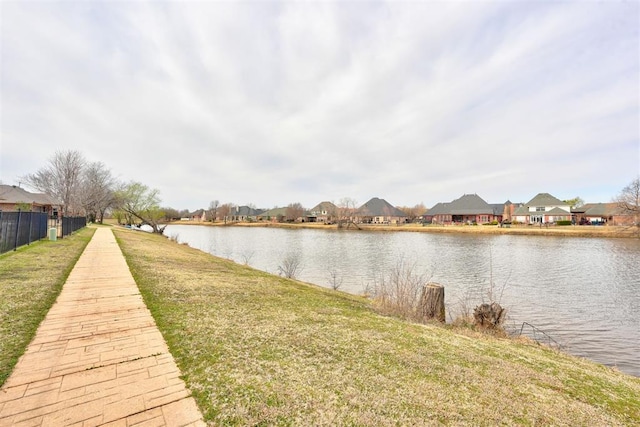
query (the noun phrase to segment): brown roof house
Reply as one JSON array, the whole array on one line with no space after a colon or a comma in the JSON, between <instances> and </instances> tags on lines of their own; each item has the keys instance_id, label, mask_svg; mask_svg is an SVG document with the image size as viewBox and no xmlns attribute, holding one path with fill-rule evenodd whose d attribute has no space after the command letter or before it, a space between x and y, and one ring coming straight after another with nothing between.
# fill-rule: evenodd
<instances>
[{"instance_id":1,"label":"brown roof house","mask_svg":"<svg viewBox=\"0 0 640 427\"><path fill-rule=\"evenodd\" d=\"M599 225L605 224L612 225L631 225L634 223L634 219L632 215L626 214L621 210L617 203L589 203L580 207L576 207L571 210L575 217L576 223L582 225L586 224Z\"/></svg>"},{"instance_id":2,"label":"brown roof house","mask_svg":"<svg viewBox=\"0 0 640 427\"><path fill-rule=\"evenodd\" d=\"M377 198L374 197L357 209L355 213L356 222L372 224L397 224L406 222L408 217L404 212L388 203L386 200Z\"/></svg>"},{"instance_id":3,"label":"brown roof house","mask_svg":"<svg viewBox=\"0 0 640 427\"><path fill-rule=\"evenodd\" d=\"M237 206L232 208L229 214L230 221L245 222L252 222L257 221L259 216L265 211L248 206Z\"/></svg>"},{"instance_id":4,"label":"brown roof house","mask_svg":"<svg viewBox=\"0 0 640 427\"><path fill-rule=\"evenodd\" d=\"M571 208L570 204L562 201L547 193L540 193L527 203L519 207L514 211L513 218L515 221L526 224L543 224L554 223L558 221L572 220Z\"/></svg>"},{"instance_id":5,"label":"brown roof house","mask_svg":"<svg viewBox=\"0 0 640 427\"><path fill-rule=\"evenodd\" d=\"M461 197L451 202L438 203L426 213L425 218L433 223L440 224L463 223L474 223L481 224L490 223L494 221L498 222L502 221L505 208L505 204L490 204L476 194L466 194Z\"/></svg>"},{"instance_id":6,"label":"brown roof house","mask_svg":"<svg viewBox=\"0 0 640 427\"><path fill-rule=\"evenodd\" d=\"M257 220L259 221L280 222L286 220L287 211L287 207L276 208L278 207L268 210L262 212L256 216Z\"/></svg>"},{"instance_id":7,"label":"brown roof house","mask_svg":"<svg viewBox=\"0 0 640 427\"><path fill-rule=\"evenodd\" d=\"M31 193L18 186L12 185L0 185L0 211L17 211L19 210L37 212L46 212L50 216L57 216L62 210L63 203L48 195L43 193Z\"/></svg>"},{"instance_id":8,"label":"brown roof house","mask_svg":"<svg viewBox=\"0 0 640 427\"><path fill-rule=\"evenodd\" d=\"M332 223L335 219L338 212L338 208L334 203L327 201L323 201L309 210L309 213L307 217L310 223L311 222Z\"/></svg>"}]
</instances>

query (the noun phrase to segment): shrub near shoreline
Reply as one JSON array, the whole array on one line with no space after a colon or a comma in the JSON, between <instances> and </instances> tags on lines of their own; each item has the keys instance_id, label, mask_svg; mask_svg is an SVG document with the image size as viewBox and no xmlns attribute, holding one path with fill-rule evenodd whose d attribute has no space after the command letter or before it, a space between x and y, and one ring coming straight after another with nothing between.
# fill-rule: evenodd
<instances>
[{"instance_id":1,"label":"shrub near shoreline","mask_svg":"<svg viewBox=\"0 0 640 427\"><path fill-rule=\"evenodd\" d=\"M271 275L213 256L158 236L118 229L114 232L146 301L209 425L498 425L632 425L640 423L640 379L532 343L479 335L460 334L446 327L415 324L376 314L367 299Z\"/></svg>"}]
</instances>

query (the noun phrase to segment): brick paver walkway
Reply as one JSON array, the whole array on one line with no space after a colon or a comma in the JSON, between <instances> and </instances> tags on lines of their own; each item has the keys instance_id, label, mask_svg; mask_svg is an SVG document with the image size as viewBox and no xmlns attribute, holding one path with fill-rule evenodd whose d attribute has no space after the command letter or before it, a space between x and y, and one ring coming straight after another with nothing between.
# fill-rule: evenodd
<instances>
[{"instance_id":1,"label":"brick paver walkway","mask_svg":"<svg viewBox=\"0 0 640 427\"><path fill-rule=\"evenodd\" d=\"M179 377L180 373L154 321L144 303L111 230L99 227L72 271L58 299L40 326L34 339L0 391L0 426L200 426L205 425L192 397Z\"/></svg>"}]
</instances>

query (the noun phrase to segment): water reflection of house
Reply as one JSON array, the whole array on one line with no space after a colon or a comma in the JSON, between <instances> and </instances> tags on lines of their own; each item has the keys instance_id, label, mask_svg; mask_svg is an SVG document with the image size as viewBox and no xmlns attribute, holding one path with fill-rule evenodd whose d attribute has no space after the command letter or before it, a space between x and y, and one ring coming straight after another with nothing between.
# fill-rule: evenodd
<instances>
[{"instance_id":1,"label":"water reflection of house","mask_svg":"<svg viewBox=\"0 0 640 427\"><path fill-rule=\"evenodd\" d=\"M374 197L357 209L355 213L356 222L362 223L379 224L394 224L405 223L407 220L407 215L399 209L393 206L385 200Z\"/></svg>"},{"instance_id":2,"label":"water reflection of house","mask_svg":"<svg viewBox=\"0 0 640 427\"><path fill-rule=\"evenodd\" d=\"M63 203L57 200L53 197L43 193L31 193L18 186L12 185L0 185L0 211L15 211L19 210L35 212L46 212L51 217L57 217L62 210Z\"/></svg>"},{"instance_id":3,"label":"water reflection of house","mask_svg":"<svg viewBox=\"0 0 640 427\"><path fill-rule=\"evenodd\" d=\"M570 204L562 201L547 193L539 193L527 203L519 207L514 211L513 218L515 221L526 224L541 224L554 223L557 221L566 221L572 219L571 208Z\"/></svg>"},{"instance_id":4,"label":"water reflection of house","mask_svg":"<svg viewBox=\"0 0 640 427\"><path fill-rule=\"evenodd\" d=\"M440 224L463 223L473 223L482 224L502 221L505 211L510 212L511 207L511 203L505 204L490 204L476 194L466 194L461 197L451 202L442 202L437 204L429 210L424 218L429 222Z\"/></svg>"}]
</instances>

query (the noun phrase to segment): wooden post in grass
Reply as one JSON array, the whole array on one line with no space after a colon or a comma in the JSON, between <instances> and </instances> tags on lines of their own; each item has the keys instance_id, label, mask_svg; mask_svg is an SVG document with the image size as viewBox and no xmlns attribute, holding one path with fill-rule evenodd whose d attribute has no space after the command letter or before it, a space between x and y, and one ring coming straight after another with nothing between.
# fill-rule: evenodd
<instances>
[{"instance_id":1,"label":"wooden post in grass","mask_svg":"<svg viewBox=\"0 0 640 427\"><path fill-rule=\"evenodd\" d=\"M436 283L428 283L423 286L419 309L421 312L421 318L423 322L426 322L434 319L440 322L445 322L445 310L444 295L445 297L444 287Z\"/></svg>"}]
</instances>

